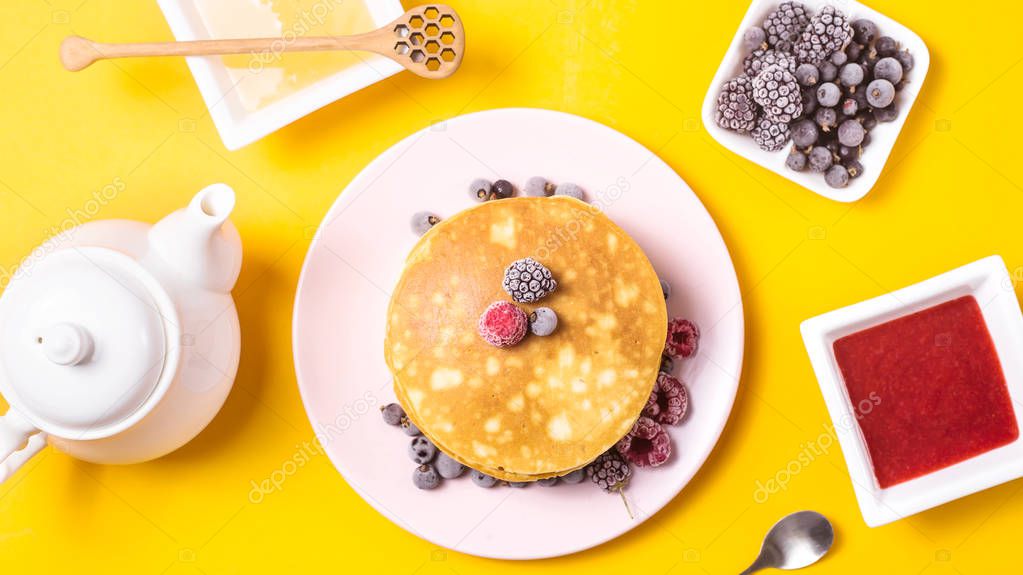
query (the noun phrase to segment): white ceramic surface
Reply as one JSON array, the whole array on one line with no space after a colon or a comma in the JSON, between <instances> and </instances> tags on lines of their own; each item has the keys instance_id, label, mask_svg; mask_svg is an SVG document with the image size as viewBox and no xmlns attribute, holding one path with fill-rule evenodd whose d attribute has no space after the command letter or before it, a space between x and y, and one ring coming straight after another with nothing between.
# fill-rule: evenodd
<instances>
[{"instance_id":1,"label":"white ceramic surface","mask_svg":"<svg viewBox=\"0 0 1023 575\"><path fill-rule=\"evenodd\" d=\"M635 527L674 498L705 462L727 421L738 386L744 341L742 300L731 259L714 222L685 182L652 152L620 133L586 119L557 112L527 109L504 109L462 116L413 134L377 158L345 188L314 238L299 284L293 325L296 368L306 410L329 457L348 482L372 506L404 528L439 545L474 555L516 559L548 557L572 553L605 542ZM685 425L672 429L676 455L664 467L637 473L627 493L638 516L631 521L619 497L605 494L590 483L545 488L535 484L525 489L478 489L466 476L433 492L421 492L410 483L413 466L406 454L407 436L383 423L376 407L395 400L383 353L386 308L407 254L417 240L408 226L412 213L426 209L448 216L472 205L467 186L475 177L506 178L519 185L535 174L557 182L574 181L643 247L659 273L673 285L668 314L693 318L704 331L700 351L694 359L678 362L676 370L690 386L692 409Z\"/></svg>"},{"instance_id":2,"label":"white ceramic surface","mask_svg":"<svg viewBox=\"0 0 1023 575\"><path fill-rule=\"evenodd\" d=\"M359 65L350 66L324 79L254 111L247 110L233 89L233 82L220 57L191 57L186 60L225 146L229 150L239 149L337 100L401 71L401 65L385 57L373 54L364 54ZM180 41L211 39L196 8L195 0L157 0L175 38ZM404 10L399 0L365 0L375 26L383 26L403 14Z\"/></svg>"},{"instance_id":3,"label":"white ceramic surface","mask_svg":"<svg viewBox=\"0 0 1023 575\"><path fill-rule=\"evenodd\" d=\"M174 212L153 226L125 220L92 221L50 239L21 264L0 301L0 341L5 351L0 357L0 388L11 407L0 421L0 482L43 446L42 437L74 457L100 463L131 463L159 457L185 444L204 428L221 407L233 383L240 354L240 333L237 314L230 292L240 272L242 252L239 234L228 218L234 206L235 194L227 185L215 184L198 193L187 208ZM45 340L57 336L56 344Z\"/></svg>"},{"instance_id":4,"label":"white ceramic surface","mask_svg":"<svg viewBox=\"0 0 1023 575\"><path fill-rule=\"evenodd\" d=\"M921 477L881 490L875 478L867 449L833 353L833 344L839 338L965 295L973 295L979 304L996 349L1015 409L1018 426L1023 429L1023 359L1018 350L1023 349L1023 319L1008 271L1001 257L991 256L911 286L807 320L801 326L803 338L843 452L864 520L871 527L879 526L973 493L1023 476L1023 439Z\"/></svg>"},{"instance_id":5,"label":"white ceramic surface","mask_svg":"<svg viewBox=\"0 0 1023 575\"><path fill-rule=\"evenodd\" d=\"M778 152L768 152L760 149L751 138L719 127L715 121L716 101L722 85L742 73L742 63L749 52L742 46L742 34L750 27L760 25L765 17L779 4L781 0L753 0L725 54L705 97L702 113L703 124L714 139L731 151L806 188L832 200L850 202L860 199L869 192L877 181L924 83L930 64L929 50L922 39L907 27L855 0L803 0L804 4L815 10L827 5L835 6L853 19L868 18L877 24L881 35L891 36L912 54L915 60L914 68L905 75L907 83L897 96L896 101L901 111L898 119L889 123L879 123L870 133L872 141L865 149L861 161L865 172L859 177L851 180L846 188L836 189L826 185L823 174L809 172L796 172L786 167L785 163L791 144Z\"/></svg>"}]
</instances>

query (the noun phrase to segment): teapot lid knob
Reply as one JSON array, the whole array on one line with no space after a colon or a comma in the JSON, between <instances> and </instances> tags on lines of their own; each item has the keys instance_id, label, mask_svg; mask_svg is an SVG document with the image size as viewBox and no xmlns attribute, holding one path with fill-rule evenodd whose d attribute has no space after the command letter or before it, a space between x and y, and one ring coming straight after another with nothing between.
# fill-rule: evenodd
<instances>
[{"instance_id":1,"label":"teapot lid knob","mask_svg":"<svg viewBox=\"0 0 1023 575\"><path fill-rule=\"evenodd\" d=\"M80 326L68 323L59 323L46 328L36 341L42 348L44 355L52 362L59 365L68 366L78 365L88 358L93 349L92 339L88 332Z\"/></svg>"}]
</instances>

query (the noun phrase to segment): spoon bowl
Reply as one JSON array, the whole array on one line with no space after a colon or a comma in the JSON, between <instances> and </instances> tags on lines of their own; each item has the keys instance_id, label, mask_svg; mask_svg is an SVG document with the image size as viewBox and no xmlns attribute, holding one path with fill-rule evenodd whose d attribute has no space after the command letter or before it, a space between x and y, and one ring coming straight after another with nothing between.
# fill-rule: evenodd
<instances>
[{"instance_id":1,"label":"spoon bowl","mask_svg":"<svg viewBox=\"0 0 1023 575\"><path fill-rule=\"evenodd\" d=\"M789 570L801 569L815 563L829 551L834 541L834 530L828 519L815 511L801 511L789 515L778 521L769 531L765 538L758 557L750 567L743 571L741 575L747 575L766 568Z\"/></svg>"}]
</instances>

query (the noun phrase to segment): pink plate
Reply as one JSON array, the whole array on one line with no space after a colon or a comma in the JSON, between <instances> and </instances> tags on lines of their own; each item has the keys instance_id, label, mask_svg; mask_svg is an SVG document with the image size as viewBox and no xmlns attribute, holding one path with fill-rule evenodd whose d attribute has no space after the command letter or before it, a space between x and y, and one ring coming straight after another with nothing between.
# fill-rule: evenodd
<instances>
[{"instance_id":1,"label":"pink plate","mask_svg":"<svg viewBox=\"0 0 1023 575\"><path fill-rule=\"evenodd\" d=\"M684 181L667 165L639 143L599 123L563 113L531 109L503 109L462 116L418 132L387 150L354 179L331 209L312 244L299 283L294 316L294 353L299 385L307 413L332 462L350 484L370 505L408 531L444 547L468 554L505 559L543 558L573 553L606 542L635 527L674 498L705 462L724 428L737 391L744 344L742 299L730 255L711 217ZM574 181L588 191L589 197L642 246L661 276L673 285L668 314L692 318L703 330L699 355L675 366L690 388L692 410L682 426L671 429L676 453L668 464L656 469L636 472L626 493L637 517L631 520L618 496L605 494L593 484L481 489L466 476L426 493L410 482L414 464L406 457L407 436L383 423L376 407L395 400L383 354L386 308L407 254L418 239L409 229L412 213L425 210L448 216L472 205L467 186L474 177L505 178L519 185L537 173L555 182Z\"/></svg>"}]
</instances>

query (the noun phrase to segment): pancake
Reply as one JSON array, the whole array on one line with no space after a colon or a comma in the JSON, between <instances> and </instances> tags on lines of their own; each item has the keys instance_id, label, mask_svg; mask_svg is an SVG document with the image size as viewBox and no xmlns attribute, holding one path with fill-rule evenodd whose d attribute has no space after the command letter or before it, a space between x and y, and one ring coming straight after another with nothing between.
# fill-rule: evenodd
<instances>
[{"instance_id":1,"label":"pancake","mask_svg":"<svg viewBox=\"0 0 1023 575\"><path fill-rule=\"evenodd\" d=\"M444 452L468 466L509 481L528 481L567 473L591 462L630 430L649 397L659 369L667 327L666 309L657 274L639 246L599 210L575 199L560 196L549 198L516 198L486 202L439 223L424 236L411 252L388 309L385 357L394 378L395 392L413 423ZM534 304L516 304L528 313L540 306L554 309L560 321L557 330L547 338L530 335L513 348L497 348L484 341L477 332L478 316L495 300L512 301L501 287L506 266L528 256L548 266L559 285L557 291Z\"/></svg>"}]
</instances>

